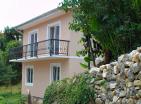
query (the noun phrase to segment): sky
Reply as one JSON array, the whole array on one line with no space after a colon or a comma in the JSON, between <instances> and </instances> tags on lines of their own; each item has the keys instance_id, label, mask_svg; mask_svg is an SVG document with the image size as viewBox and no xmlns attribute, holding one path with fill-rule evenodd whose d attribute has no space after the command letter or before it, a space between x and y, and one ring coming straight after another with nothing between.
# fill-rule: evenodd
<instances>
[{"instance_id":1,"label":"sky","mask_svg":"<svg viewBox=\"0 0 141 104\"><path fill-rule=\"evenodd\" d=\"M0 0L0 31L3 31L4 27L9 26L9 27L13 27L18 25L31 19L44 13L57 7L58 7L59 3L64 0Z\"/></svg>"}]
</instances>

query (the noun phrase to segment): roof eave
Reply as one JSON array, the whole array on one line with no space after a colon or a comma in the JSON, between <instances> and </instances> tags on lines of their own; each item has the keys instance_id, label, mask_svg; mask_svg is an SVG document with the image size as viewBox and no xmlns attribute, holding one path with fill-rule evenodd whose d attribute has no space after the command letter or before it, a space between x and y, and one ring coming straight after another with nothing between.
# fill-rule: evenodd
<instances>
[{"instance_id":1,"label":"roof eave","mask_svg":"<svg viewBox=\"0 0 141 104\"><path fill-rule=\"evenodd\" d=\"M65 12L65 11L59 9L59 8L55 8L57 9L54 9L41 15L34 18L28 21L26 21L26 22L21 24L17 26L15 26L15 29L20 30L24 30L33 26L37 25L46 21L60 16L66 13Z\"/></svg>"}]
</instances>

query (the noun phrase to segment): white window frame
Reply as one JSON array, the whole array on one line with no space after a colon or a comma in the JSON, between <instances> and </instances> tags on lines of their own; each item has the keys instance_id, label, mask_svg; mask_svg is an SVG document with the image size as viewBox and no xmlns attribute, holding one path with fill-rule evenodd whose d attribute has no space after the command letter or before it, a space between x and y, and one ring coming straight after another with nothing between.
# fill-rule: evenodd
<instances>
[{"instance_id":1,"label":"white window frame","mask_svg":"<svg viewBox=\"0 0 141 104\"><path fill-rule=\"evenodd\" d=\"M37 33L37 42L39 42L39 37L38 39L39 35L38 37L39 33L38 35L39 31L38 29L35 29L31 31L28 33L28 44L27 51L31 51L30 50L29 44L31 44L31 35ZM30 52L29 54L28 52L27 57L30 58L30 54L29 56Z\"/></svg>"},{"instance_id":2,"label":"white window frame","mask_svg":"<svg viewBox=\"0 0 141 104\"><path fill-rule=\"evenodd\" d=\"M56 21L58 22L54 22L47 25L47 36L46 34L47 37L46 38L47 40L51 38L49 38L50 32L50 27L57 26L59 26L59 39L61 39L61 21Z\"/></svg>"},{"instance_id":3,"label":"white window frame","mask_svg":"<svg viewBox=\"0 0 141 104\"><path fill-rule=\"evenodd\" d=\"M28 33L28 44L31 44L31 34L36 33L37 33L37 43L39 41L38 36L39 30L37 29L35 29L31 31Z\"/></svg>"},{"instance_id":4,"label":"white window frame","mask_svg":"<svg viewBox=\"0 0 141 104\"><path fill-rule=\"evenodd\" d=\"M30 65L26 67L25 72L25 85L28 86L33 86L34 80L34 66L32 65ZM32 69L33 70L33 74L32 77L33 75L32 82L33 83L28 83L27 80L27 74L28 68Z\"/></svg>"},{"instance_id":5,"label":"white window frame","mask_svg":"<svg viewBox=\"0 0 141 104\"><path fill-rule=\"evenodd\" d=\"M50 83L54 82L53 81L52 78L53 80L53 74L52 76L53 72L53 66L59 66L60 68L60 76L59 74L60 79L58 80L61 80L61 63L50 63Z\"/></svg>"},{"instance_id":6,"label":"white window frame","mask_svg":"<svg viewBox=\"0 0 141 104\"><path fill-rule=\"evenodd\" d=\"M47 26L47 33L46 38L47 40L50 39L50 27L57 26L59 26L59 41L61 38L61 21L56 21L58 22L49 23ZM60 43L59 45L59 52L60 50ZM48 44L46 44L46 47L48 47Z\"/></svg>"}]
</instances>

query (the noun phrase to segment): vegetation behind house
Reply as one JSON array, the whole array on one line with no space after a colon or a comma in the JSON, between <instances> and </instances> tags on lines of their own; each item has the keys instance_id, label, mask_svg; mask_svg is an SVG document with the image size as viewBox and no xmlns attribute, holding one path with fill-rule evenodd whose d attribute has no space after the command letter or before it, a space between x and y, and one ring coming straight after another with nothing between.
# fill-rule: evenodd
<instances>
[{"instance_id":1,"label":"vegetation behind house","mask_svg":"<svg viewBox=\"0 0 141 104\"><path fill-rule=\"evenodd\" d=\"M0 85L7 85L7 86L11 84L16 84L20 82L21 80L21 64L19 63L10 63L9 60L9 49L14 47L17 46L21 45L21 40L20 42L21 34L19 33L13 28L6 27L3 33L0 33Z\"/></svg>"},{"instance_id":2,"label":"vegetation behind house","mask_svg":"<svg viewBox=\"0 0 141 104\"><path fill-rule=\"evenodd\" d=\"M111 59L115 60L121 54L129 52L137 47L141 45L141 34L140 36L141 30L141 1L139 0L64 0L61 4L61 8L67 12L67 11L71 11L73 16L73 20L70 24L70 29L77 31L83 32L83 34L81 40L82 45L83 43L84 49L79 53L82 55L87 56L93 61L95 60L95 56L98 52L98 51L94 46L96 40L102 47L103 51L105 60L104 59L104 64L109 63Z\"/></svg>"}]
</instances>

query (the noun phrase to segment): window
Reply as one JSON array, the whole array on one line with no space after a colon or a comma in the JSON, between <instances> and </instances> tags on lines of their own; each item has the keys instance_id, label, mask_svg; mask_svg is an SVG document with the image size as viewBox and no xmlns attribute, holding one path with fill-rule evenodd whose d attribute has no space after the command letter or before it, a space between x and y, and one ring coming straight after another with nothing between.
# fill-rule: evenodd
<instances>
[{"instance_id":1,"label":"window","mask_svg":"<svg viewBox=\"0 0 141 104\"><path fill-rule=\"evenodd\" d=\"M48 39L59 39L60 36L61 24L60 22L54 22L56 23L48 24L47 28L48 32L47 31L48 35Z\"/></svg>"},{"instance_id":2,"label":"window","mask_svg":"<svg viewBox=\"0 0 141 104\"><path fill-rule=\"evenodd\" d=\"M30 32L29 35L29 40L28 41L30 42L27 42L31 45L28 45L28 52L30 57L34 57L37 56L38 42L37 44L38 40L38 30L34 30Z\"/></svg>"},{"instance_id":3,"label":"window","mask_svg":"<svg viewBox=\"0 0 141 104\"><path fill-rule=\"evenodd\" d=\"M33 85L33 68L29 67L28 69L27 67L26 76L26 81L27 85Z\"/></svg>"},{"instance_id":4,"label":"window","mask_svg":"<svg viewBox=\"0 0 141 104\"><path fill-rule=\"evenodd\" d=\"M57 23L49 24L48 27L48 39L51 39L49 46L48 46L52 54L56 55L59 54L59 48L60 42L59 44L60 34L60 30L61 30L60 26L60 22L55 22Z\"/></svg>"},{"instance_id":5,"label":"window","mask_svg":"<svg viewBox=\"0 0 141 104\"><path fill-rule=\"evenodd\" d=\"M31 46L30 44L30 56L32 57L37 56L37 33L36 32L31 34L31 36L30 40L31 38L30 42Z\"/></svg>"},{"instance_id":6,"label":"window","mask_svg":"<svg viewBox=\"0 0 141 104\"><path fill-rule=\"evenodd\" d=\"M60 64L51 64L51 81L55 81L60 80L60 74L61 76L60 69L61 69Z\"/></svg>"}]
</instances>

